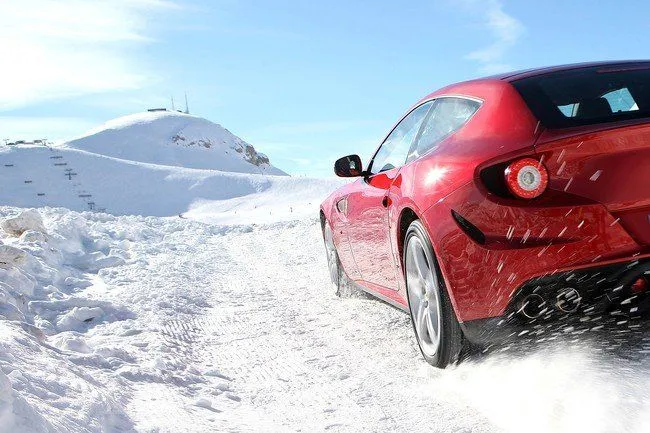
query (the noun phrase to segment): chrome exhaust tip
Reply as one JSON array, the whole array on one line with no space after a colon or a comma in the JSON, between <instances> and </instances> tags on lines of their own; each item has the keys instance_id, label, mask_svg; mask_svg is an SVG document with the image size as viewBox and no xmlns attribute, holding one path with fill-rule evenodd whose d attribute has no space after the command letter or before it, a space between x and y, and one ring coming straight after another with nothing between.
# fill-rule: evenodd
<instances>
[{"instance_id":1,"label":"chrome exhaust tip","mask_svg":"<svg viewBox=\"0 0 650 433\"><path fill-rule=\"evenodd\" d=\"M581 304L582 298L578 290L572 287L569 287L558 290L556 297L555 306L558 311L565 313L572 313L578 310L578 309Z\"/></svg>"},{"instance_id":2,"label":"chrome exhaust tip","mask_svg":"<svg viewBox=\"0 0 650 433\"><path fill-rule=\"evenodd\" d=\"M547 309L546 305L546 301L540 294L533 294L529 295L523 299L517 312L520 313L524 316L529 319L533 319L537 318L543 314Z\"/></svg>"}]
</instances>

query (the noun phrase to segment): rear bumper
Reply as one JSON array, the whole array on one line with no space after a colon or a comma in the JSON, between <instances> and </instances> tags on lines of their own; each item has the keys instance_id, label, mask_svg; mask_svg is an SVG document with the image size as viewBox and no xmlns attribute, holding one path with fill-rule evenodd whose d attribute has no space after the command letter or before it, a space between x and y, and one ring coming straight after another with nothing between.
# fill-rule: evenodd
<instances>
[{"instance_id":1,"label":"rear bumper","mask_svg":"<svg viewBox=\"0 0 650 433\"><path fill-rule=\"evenodd\" d=\"M621 316L632 317L639 317L646 314L650 308L650 300L646 291L640 293L634 291L633 284L640 278L648 279L650 275L650 258L640 258L634 260L570 270L532 279L519 288L510 301L504 313L500 316L466 321L460 324L465 336L470 342L482 344L507 341L525 334L541 334L557 328L576 325L588 328L599 327L609 321L621 321ZM526 300L530 295L539 296L546 304L542 314L534 318L528 318L520 311ZM574 290L580 295L579 302L575 304L575 311L563 311L558 306L557 295L568 289Z\"/></svg>"},{"instance_id":2,"label":"rear bumper","mask_svg":"<svg viewBox=\"0 0 650 433\"><path fill-rule=\"evenodd\" d=\"M476 320L507 317L515 300L535 281L556 275L618 264L628 264L650 256L650 250L640 245L608 211L603 205L570 194L549 192L544 198L533 203L499 199L488 195L474 182L470 182L424 212L424 222L427 226L459 321L463 323L470 323ZM461 217L482 233L484 239L479 238L452 216L452 211ZM486 323L499 322L499 318Z\"/></svg>"}]
</instances>

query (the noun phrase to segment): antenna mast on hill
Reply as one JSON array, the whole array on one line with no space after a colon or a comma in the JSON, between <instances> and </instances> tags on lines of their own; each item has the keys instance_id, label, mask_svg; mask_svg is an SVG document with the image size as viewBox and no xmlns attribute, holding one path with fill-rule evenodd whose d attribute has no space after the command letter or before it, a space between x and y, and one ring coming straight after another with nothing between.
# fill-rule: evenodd
<instances>
[{"instance_id":1,"label":"antenna mast on hill","mask_svg":"<svg viewBox=\"0 0 650 433\"><path fill-rule=\"evenodd\" d=\"M187 93L187 92L185 92L185 103L186 105L185 110L185 114L189 114L188 102Z\"/></svg>"},{"instance_id":2,"label":"antenna mast on hill","mask_svg":"<svg viewBox=\"0 0 650 433\"><path fill-rule=\"evenodd\" d=\"M171 101L172 111L175 111L174 97L172 95L171 97Z\"/></svg>"}]
</instances>

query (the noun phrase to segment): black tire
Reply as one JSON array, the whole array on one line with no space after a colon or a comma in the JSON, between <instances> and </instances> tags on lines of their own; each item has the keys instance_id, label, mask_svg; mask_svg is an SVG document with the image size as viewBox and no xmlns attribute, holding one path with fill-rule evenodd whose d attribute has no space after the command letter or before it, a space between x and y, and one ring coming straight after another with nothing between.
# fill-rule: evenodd
<instances>
[{"instance_id":1,"label":"black tire","mask_svg":"<svg viewBox=\"0 0 650 433\"><path fill-rule=\"evenodd\" d=\"M418 346L425 360L434 367L445 368L458 362L464 345L464 338L457 318L452 306L445 282L436 260L434 251L424 226L417 219L409 227L404 239L404 249L403 260L408 302L411 321ZM415 321L408 281L409 276L406 270L406 261L409 244L414 238L418 239L423 248L429 269L437 278L438 306L437 310L440 318L439 323L439 341L437 350L434 354L428 353L423 347L424 342L418 332Z\"/></svg>"}]
</instances>

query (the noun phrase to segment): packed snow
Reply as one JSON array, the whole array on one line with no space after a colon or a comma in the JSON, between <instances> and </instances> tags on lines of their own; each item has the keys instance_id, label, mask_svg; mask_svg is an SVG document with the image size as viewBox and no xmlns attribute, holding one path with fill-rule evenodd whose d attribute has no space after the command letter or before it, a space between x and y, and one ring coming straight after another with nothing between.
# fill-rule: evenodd
<instances>
[{"instance_id":1,"label":"packed snow","mask_svg":"<svg viewBox=\"0 0 650 433\"><path fill-rule=\"evenodd\" d=\"M109 123L83 141L56 147L33 145L0 147L0 271L0 432L359 432L521 432L645 432L650 421L650 346L644 332L583 335L571 333L532 344L524 342L473 355L457 367L442 371L431 368L421 357L406 314L370 297L337 298L329 280L318 214L318 203L344 181L276 176L238 156L248 171L235 173L223 151L211 166L197 166L194 152L225 150L217 144L193 150L201 136L181 127L187 116L149 113ZM159 136L181 133L191 145L183 148L187 155L167 151L178 143L146 141L157 118L181 122ZM113 136L127 130L145 137L126 144Z\"/></svg>"}]
</instances>

